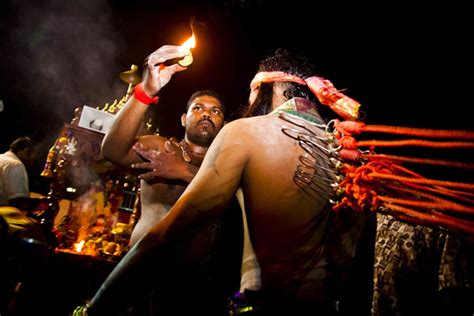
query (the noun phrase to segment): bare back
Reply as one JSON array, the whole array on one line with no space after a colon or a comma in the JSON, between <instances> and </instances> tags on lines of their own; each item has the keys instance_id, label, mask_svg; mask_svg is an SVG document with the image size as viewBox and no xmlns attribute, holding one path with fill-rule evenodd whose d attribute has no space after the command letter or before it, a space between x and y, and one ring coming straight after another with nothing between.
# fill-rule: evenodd
<instances>
[{"instance_id":1,"label":"bare back","mask_svg":"<svg viewBox=\"0 0 474 316\"><path fill-rule=\"evenodd\" d=\"M295 173L300 165L299 156L310 157L296 141L283 134L282 127L289 126L275 115L268 116L252 118L245 122L245 129L255 135L263 135L247 140L252 144L247 165L244 171L241 185L244 192L250 236L262 271L262 281L264 288L270 288L279 291L296 291L292 293L284 293L296 296L300 299L313 301L315 297L323 300L325 290L321 286L326 273L325 268L326 260L324 250L328 219L329 188L323 186L320 194L310 195L297 186L294 180Z\"/></svg>"},{"instance_id":2,"label":"bare back","mask_svg":"<svg viewBox=\"0 0 474 316\"><path fill-rule=\"evenodd\" d=\"M310 195L295 183L294 178L296 172L301 164L300 156L309 156L297 142L283 133L282 128L290 125L273 114L237 120L226 125L221 131L212 144L199 171L171 212L169 217L162 225L169 227L163 231L169 239L183 225L194 227L196 218L208 211L215 213L221 212L225 204L235 193L240 185L243 189L250 236L261 268L262 282L263 288L283 296L313 303L325 301L327 292L324 286L327 275L326 266L325 239L329 216L329 195L332 189L327 185L321 193Z\"/></svg>"}]
</instances>

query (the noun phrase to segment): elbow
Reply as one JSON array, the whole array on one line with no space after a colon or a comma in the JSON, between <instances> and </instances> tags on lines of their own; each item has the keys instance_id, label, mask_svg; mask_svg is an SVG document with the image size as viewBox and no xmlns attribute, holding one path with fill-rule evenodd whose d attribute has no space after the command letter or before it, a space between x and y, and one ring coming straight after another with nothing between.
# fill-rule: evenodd
<instances>
[{"instance_id":1,"label":"elbow","mask_svg":"<svg viewBox=\"0 0 474 316\"><path fill-rule=\"evenodd\" d=\"M113 159L114 157L112 148L106 140L105 138L101 146L101 153L102 157L108 160L113 161Z\"/></svg>"},{"instance_id":2,"label":"elbow","mask_svg":"<svg viewBox=\"0 0 474 316\"><path fill-rule=\"evenodd\" d=\"M122 156L117 150L117 145L115 144L114 146L113 142L107 140L107 137L105 137L101 145L101 156L105 159L111 162L116 165L123 166L122 160Z\"/></svg>"}]
</instances>

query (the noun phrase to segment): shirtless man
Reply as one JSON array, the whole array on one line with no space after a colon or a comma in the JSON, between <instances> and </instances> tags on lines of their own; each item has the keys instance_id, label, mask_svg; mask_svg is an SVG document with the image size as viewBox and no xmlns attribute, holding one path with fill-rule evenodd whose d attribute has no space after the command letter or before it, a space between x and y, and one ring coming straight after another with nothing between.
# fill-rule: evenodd
<instances>
[{"instance_id":1,"label":"shirtless man","mask_svg":"<svg viewBox=\"0 0 474 316\"><path fill-rule=\"evenodd\" d=\"M141 204L141 215L132 232L130 242L132 246L166 215L196 173L211 142L225 123L224 116L225 107L219 95L211 90L201 90L194 93L187 102L187 112L181 116L181 123L185 130L184 140L179 141L156 135L145 135L137 137L143 117L155 95L169 82L173 74L186 69L177 64L166 66L162 63L167 60L183 56L178 47L169 45L160 48L148 57L147 66L143 81L130 99L117 114L110 131L105 137L102 146L103 156L115 164L127 169L135 169L140 172ZM215 281L216 276L208 274L206 266L215 260L221 264L224 257L215 243L216 235L229 235L224 230L227 224L225 219L213 222L192 241L182 246L183 252L197 272L188 278L204 278L206 283L210 278L215 282L208 286L213 287L217 281L223 287L229 286L226 280ZM161 294L156 294L157 288L154 295L150 292L150 302L161 307L163 299ZM135 310L148 307L151 303L135 303ZM160 285L162 292L164 287L171 297L172 290L169 285ZM226 297L223 292L221 301L225 308L227 304ZM235 264L236 276L237 280L239 266ZM149 313L141 310L136 314ZM241 242L233 237L236 243Z\"/></svg>"},{"instance_id":2,"label":"shirtless man","mask_svg":"<svg viewBox=\"0 0 474 316\"><path fill-rule=\"evenodd\" d=\"M323 127L320 132L321 157L312 157L304 150L304 146L292 137L297 131L276 114L280 111L291 113L324 126L326 119L317 111L323 108L303 80L315 75L313 71L303 59L280 52L262 61L258 74L252 83L248 113L252 115L265 114L237 120L225 125L210 147L200 169L181 197L171 209L167 216L135 245L108 278L87 307L90 315L111 314L112 309L131 292L138 291L143 281L144 265L157 256L155 264L167 259L160 256L160 252L183 238L192 238L192 232L223 212L228 202L241 186L243 192L249 232L261 270L262 288L266 314L302 315L304 310L311 314L329 315L334 313L333 275L331 271L331 258L327 251L330 210L331 183L335 178L334 167L326 151L330 151L330 146L324 142L328 137ZM354 107L347 110L354 113ZM308 167L316 165L321 168Z\"/></svg>"},{"instance_id":3,"label":"shirtless man","mask_svg":"<svg viewBox=\"0 0 474 316\"><path fill-rule=\"evenodd\" d=\"M187 104L187 113L181 115L181 123L185 130L184 139L179 143L157 135L147 135L136 137L145 113L149 106L146 100L139 100L136 93L118 113L110 130L105 137L102 146L103 157L124 168L146 169L153 168L140 176L141 200L141 216L133 231L131 238L132 246L152 227L164 217L197 172L207 150L212 141L224 124L224 106L219 96L211 90L202 90L195 93L191 96ZM148 68L143 81L140 85L147 96L155 96L169 81L174 73L187 69L177 64L165 67L154 66L170 59L182 56L177 46L166 45L162 47L150 55L147 62ZM152 164L149 160L159 161L160 165Z\"/></svg>"}]
</instances>

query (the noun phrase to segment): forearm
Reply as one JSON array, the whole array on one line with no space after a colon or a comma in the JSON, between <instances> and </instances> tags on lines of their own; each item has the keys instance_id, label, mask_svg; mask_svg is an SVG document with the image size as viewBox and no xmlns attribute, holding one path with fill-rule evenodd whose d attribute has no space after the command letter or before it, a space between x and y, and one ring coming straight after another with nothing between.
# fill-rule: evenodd
<instances>
[{"instance_id":1,"label":"forearm","mask_svg":"<svg viewBox=\"0 0 474 316\"><path fill-rule=\"evenodd\" d=\"M111 129L104 138L102 145L102 153L104 157L114 163L122 166L128 168L131 163L143 161L139 157L132 149L144 115L148 108L150 103L157 103L155 97L158 93L170 80L174 73L187 69L176 64L162 67L164 61L174 58L181 57L185 55L178 46L165 45L161 47L147 58L146 63L146 69L143 80L140 84L136 86L133 95L121 110L117 114Z\"/></svg>"},{"instance_id":2,"label":"forearm","mask_svg":"<svg viewBox=\"0 0 474 316\"><path fill-rule=\"evenodd\" d=\"M102 145L102 155L107 159L115 163L124 167L129 167L130 163L140 161L137 154L132 149L133 145L135 141L145 114L149 106L138 101L132 96L120 111L118 112L109 132L105 135Z\"/></svg>"},{"instance_id":3,"label":"forearm","mask_svg":"<svg viewBox=\"0 0 474 316\"><path fill-rule=\"evenodd\" d=\"M88 315L113 315L119 313L113 313L125 309L150 286L149 282L151 275L165 269L157 268L159 261L153 259L159 251L160 258L168 256L162 253L162 244L155 235L148 234L143 237L127 254L114 269L91 300L89 304Z\"/></svg>"},{"instance_id":4,"label":"forearm","mask_svg":"<svg viewBox=\"0 0 474 316\"><path fill-rule=\"evenodd\" d=\"M88 316L103 315L117 315L130 307L138 300L146 295L149 289L156 287L166 289L167 282L172 282L178 278L183 271L176 268L176 264L181 267L184 259L183 254L183 241L188 239L192 233L196 231L195 227L182 232L176 232L176 227L171 228L172 223L158 223L150 232L143 236L119 263L114 269L88 304ZM170 228L172 232L166 233Z\"/></svg>"}]
</instances>

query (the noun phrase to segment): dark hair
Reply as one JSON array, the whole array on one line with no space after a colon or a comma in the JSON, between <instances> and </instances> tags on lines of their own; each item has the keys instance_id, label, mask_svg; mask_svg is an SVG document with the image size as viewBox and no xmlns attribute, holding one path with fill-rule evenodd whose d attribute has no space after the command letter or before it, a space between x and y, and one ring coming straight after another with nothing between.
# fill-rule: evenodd
<instances>
[{"instance_id":1,"label":"dark hair","mask_svg":"<svg viewBox=\"0 0 474 316\"><path fill-rule=\"evenodd\" d=\"M32 145L32 141L29 137L25 136L18 138L11 143L9 147L9 148L12 152L16 153L24 149L29 149L33 147Z\"/></svg>"},{"instance_id":2,"label":"dark hair","mask_svg":"<svg viewBox=\"0 0 474 316\"><path fill-rule=\"evenodd\" d=\"M221 106L222 110L225 116L226 108L223 99L220 94L215 91L210 89L205 89L207 90L199 90L193 93L187 102L186 111L188 110L194 100L195 99L201 96L209 96L213 97L218 100Z\"/></svg>"},{"instance_id":3,"label":"dark hair","mask_svg":"<svg viewBox=\"0 0 474 316\"><path fill-rule=\"evenodd\" d=\"M260 62L258 72L264 72L281 71L305 79L309 77L317 75L315 68L308 58L295 52L291 52L285 49L280 48ZM272 109L273 87L274 83L262 83L255 101L246 108L242 113L243 118L244 117L268 114ZM292 82L287 82L288 86L284 92L285 99L290 99L296 97L301 97L309 100L317 105L321 104L307 86ZM323 117L327 117L328 114L323 107L317 107Z\"/></svg>"},{"instance_id":4,"label":"dark hair","mask_svg":"<svg viewBox=\"0 0 474 316\"><path fill-rule=\"evenodd\" d=\"M260 62L258 72L267 71L281 71L293 75L297 76L303 79L316 75L316 72L314 66L307 57L298 54L285 49L279 48L272 54L268 56Z\"/></svg>"}]
</instances>

